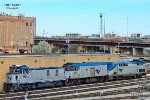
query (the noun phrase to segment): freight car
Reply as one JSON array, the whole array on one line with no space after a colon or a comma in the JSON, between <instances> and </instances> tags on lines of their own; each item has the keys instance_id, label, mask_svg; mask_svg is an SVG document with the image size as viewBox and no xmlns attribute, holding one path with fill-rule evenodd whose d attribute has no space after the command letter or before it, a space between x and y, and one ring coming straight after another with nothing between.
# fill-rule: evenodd
<instances>
[{"instance_id":1,"label":"freight car","mask_svg":"<svg viewBox=\"0 0 150 100\"><path fill-rule=\"evenodd\" d=\"M67 63L65 64L61 67L57 67L37 68L29 68L28 66L24 65L14 65L10 66L10 71L11 72L7 73L6 81L4 84L4 91L17 91L34 89L39 88L55 87L59 86L72 85L82 84L86 83L101 82L111 80L115 80L119 79L132 77L137 78L141 77L146 74L147 71L144 63L142 62L137 62L139 61L135 62L93 62L73 63Z\"/></svg>"}]
</instances>

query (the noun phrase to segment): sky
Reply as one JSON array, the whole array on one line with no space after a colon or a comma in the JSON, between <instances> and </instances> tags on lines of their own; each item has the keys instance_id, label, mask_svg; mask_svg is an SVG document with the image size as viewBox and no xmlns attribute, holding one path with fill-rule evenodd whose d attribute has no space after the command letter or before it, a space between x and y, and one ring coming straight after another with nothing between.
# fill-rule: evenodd
<instances>
[{"instance_id":1,"label":"sky","mask_svg":"<svg viewBox=\"0 0 150 100\"><path fill-rule=\"evenodd\" d=\"M80 33L83 35L99 34L101 32L100 27L100 19L99 14L103 12L103 18L105 18L105 29L106 33L110 33L113 32L121 36L127 36L127 29L128 31L128 36L130 36L132 32L133 33L141 33L143 37L145 35L150 35L150 0L0 0L0 12L10 13L13 15L18 15L18 13L21 13L28 17L32 17L32 16L36 17L37 24L36 25L36 34L40 36L42 36L44 31L43 32L44 29L48 37L58 35L64 35L67 33ZM6 9L6 4L19 4L18 8L20 9L12 10ZM128 16L128 20L127 22L127 18ZM128 26L127 24L128 21Z\"/></svg>"}]
</instances>

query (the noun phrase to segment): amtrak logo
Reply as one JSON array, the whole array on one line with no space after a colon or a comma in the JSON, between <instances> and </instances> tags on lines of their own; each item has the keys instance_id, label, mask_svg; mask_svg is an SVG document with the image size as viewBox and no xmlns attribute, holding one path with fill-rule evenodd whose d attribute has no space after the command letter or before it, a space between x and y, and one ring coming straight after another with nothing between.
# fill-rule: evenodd
<instances>
[{"instance_id":1,"label":"amtrak logo","mask_svg":"<svg viewBox=\"0 0 150 100\"><path fill-rule=\"evenodd\" d=\"M25 75L23 75L24 78L28 78L26 73Z\"/></svg>"},{"instance_id":2,"label":"amtrak logo","mask_svg":"<svg viewBox=\"0 0 150 100\"><path fill-rule=\"evenodd\" d=\"M25 75L22 77L27 78L27 76Z\"/></svg>"},{"instance_id":3,"label":"amtrak logo","mask_svg":"<svg viewBox=\"0 0 150 100\"><path fill-rule=\"evenodd\" d=\"M122 70L124 69L119 69L120 72L124 71Z\"/></svg>"},{"instance_id":4,"label":"amtrak logo","mask_svg":"<svg viewBox=\"0 0 150 100\"><path fill-rule=\"evenodd\" d=\"M101 70L100 69L96 69L96 72L99 74Z\"/></svg>"}]
</instances>

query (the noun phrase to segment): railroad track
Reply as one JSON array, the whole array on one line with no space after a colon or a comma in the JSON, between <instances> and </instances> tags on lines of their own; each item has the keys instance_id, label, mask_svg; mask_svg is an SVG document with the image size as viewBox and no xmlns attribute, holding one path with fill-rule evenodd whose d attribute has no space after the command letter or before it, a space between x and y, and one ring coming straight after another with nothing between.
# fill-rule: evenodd
<instances>
[{"instance_id":1,"label":"railroad track","mask_svg":"<svg viewBox=\"0 0 150 100\"><path fill-rule=\"evenodd\" d=\"M150 92L143 92L145 93L140 93L137 95L133 96L132 94L128 93L123 93L125 94L120 93L107 95L100 95L102 96L98 95L92 96L91 97L89 96L85 98L83 97L82 99L81 97L77 98L65 99L66 100L131 100L129 99L136 100L150 100L148 99L138 99L142 97L145 98L150 96ZM47 100L49 99L45 99L43 100Z\"/></svg>"},{"instance_id":2,"label":"railroad track","mask_svg":"<svg viewBox=\"0 0 150 100\"><path fill-rule=\"evenodd\" d=\"M89 94L94 94L94 95L99 93L99 90L106 90L106 89L122 87L128 86L132 86L136 85L137 87L137 81L140 82L145 81L147 78L147 82L150 83L150 77L144 77L146 78L135 79L125 80L115 81L99 83L89 84L80 85L76 86L62 87L56 88L52 88L40 90L37 90L29 91L30 95L29 94L28 98L32 99L36 98L35 99L39 98L41 99L47 97L55 99L59 99L57 97L53 97L55 96L58 95L56 96L60 95L59 97L61 98L63 95L65 98L66 93L67 95L69 94L71 95L77 93L79 96L79 93L86 93L81 95L87 96L85 94L89 91L98 91L97 93L95 92L92 93L92 92ZM13 100L11 99L19 100L24 99L25 92L18 92L16 93L12 93L0 94L0 100ZM111 92L109 91L108 91L104 94L110 94L107 92ZM115 90L113 91L117 91L119 90ZM137 88L136 86L135 88Z\"/></svg>"}]
</instances>

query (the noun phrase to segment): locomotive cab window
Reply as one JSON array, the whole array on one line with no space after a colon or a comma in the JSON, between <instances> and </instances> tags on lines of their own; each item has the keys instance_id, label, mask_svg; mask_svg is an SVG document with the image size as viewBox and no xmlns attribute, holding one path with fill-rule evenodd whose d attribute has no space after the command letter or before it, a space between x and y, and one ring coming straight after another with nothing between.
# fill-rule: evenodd
<instances>
[{"instance_id":1,"label":"locomotive cab window","mask_svg":"<svg viewBox=\"0 0 150 100\"><path fill-rule=\"evenodd\" d=\"M24 69L23 72L24 75L26 73Z\"/></svg>"},{"instance_id":2,"label":"locomotive cab window","mask_svg":"<svg viewBox=\"0 0 150 100\"><path fill-rule=\"evenodd\" d=\"M17 69L15 69L15 72L19 72L19 70Z\"/></svg>"},{"instance_id":3,"label":"locomotive cab window","mask_svg":"<svg viewBox=\"0 0 150 100\"><path fill-rule=\"evenodd\" d=\"M78 67L75 67L75 71L78 71Z\"/></svg>"},{"instance_id":4,"label":"locomotive cab window","mask_svg":"<svg viewBox=\"0 0 150 100\"><path fill-rule=\"evenodd\" d=\"M65 70L68 71L74 71L76 69L73 67L67 66L69 67L65 67Z\"/></svg>"},{"instance_id":5,"label":"locomotive cab window","mask_svg":"<svg viewBox=\"0 0 150 100\"><path fill-rule=\"evenodd\" d=\"M22 74L22 72L24 71L20 70L20 74Z\"/></svg>"},{"instance_id":6,"label":"locomotive cab window","mask_svg":"<svg viewBox=\"0 0 150 100\"><path fill-rule=\"evenodd\" d=\"M29 70L26 70L27 75L29 72Z\"/></svg>"}]
</instances>

